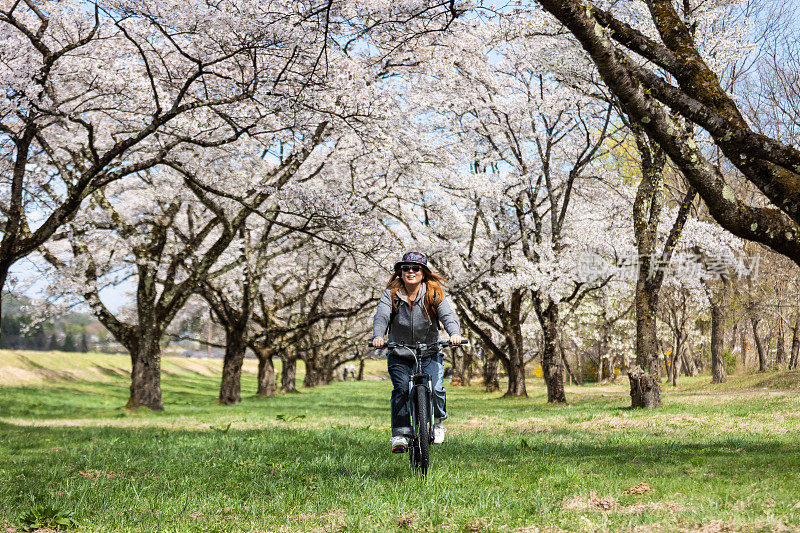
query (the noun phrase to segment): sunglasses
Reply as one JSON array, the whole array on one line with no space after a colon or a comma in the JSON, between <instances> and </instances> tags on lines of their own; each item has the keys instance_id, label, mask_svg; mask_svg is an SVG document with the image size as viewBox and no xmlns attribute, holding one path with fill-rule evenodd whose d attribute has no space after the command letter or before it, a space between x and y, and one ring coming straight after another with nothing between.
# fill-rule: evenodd
<instances>
[{"instance_id":1,"label":"sunglasses","mask_svg":"<svg viewBox=\"0 0 800 533\"><path fill-rule=\"evenodd\" d=\"M410 271L415 273L420 271L421 267L417 265L402 265L400 269L404 272L408 272Z\"/></svg>"}]
</instances>

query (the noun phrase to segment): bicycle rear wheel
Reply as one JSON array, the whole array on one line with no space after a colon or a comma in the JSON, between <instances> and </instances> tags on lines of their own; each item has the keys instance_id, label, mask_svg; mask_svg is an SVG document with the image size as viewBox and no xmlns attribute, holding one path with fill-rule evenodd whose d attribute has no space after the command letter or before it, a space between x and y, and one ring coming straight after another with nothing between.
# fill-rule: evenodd
<instances>
[{"instance_id":1,"label":"bicycle rear wheel","mask_svg":"<svg viewBox=\"0 0 800 533\"><path fill-rule=\"evenodd\" d=\"M427 474L429 463L429 448L431 440L431 422L429 410L430 398L428 388L422 385L418 385L414 388L415 416L414 421L414 426L416 437L414 445L417 464L423 477Z\"/></svg>"}]
</instances>

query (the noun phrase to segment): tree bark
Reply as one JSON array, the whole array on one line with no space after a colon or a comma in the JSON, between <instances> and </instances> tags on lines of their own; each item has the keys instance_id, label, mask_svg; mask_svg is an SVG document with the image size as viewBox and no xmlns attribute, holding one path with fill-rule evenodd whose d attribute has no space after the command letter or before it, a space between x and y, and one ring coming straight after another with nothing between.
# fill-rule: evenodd
<instances>
[{"instance_id":1,"label":"tree bark","mask_svg":"<svg viewBox=\"0 0 800 533\"><path fill-rule=\"evenodd\" d=\"M450 383L451 386L463 386L465 381L464 372L464 356L461 350L454 350L452 356L452 375Z\"/></svg>"},{"instance_id":2,"label":"tree bark","mask_svg":"<svg viewBox=\"0 0 800 533\"><path fill-rule=\"evenodd\" d=\"M727 381L727 372L725 367L724 348L724 336L725 312L724 301L713 296L709 298L711 309L711 346L712 372L712 383L723 383Z\"/></svg>"},{"instance_id":3,"label":"tree bark","mask_svg":"<svg viewBox=\"0 0 800 533\"><path fill-rule=\"evenodd\" d=\"M559 319L557 303L551 302L539 317L543 332L542 369L548 395L548 403L566 403L566 399L564 387L564 377L559 344Z\"/></svg>"},{"instance_id":4,"label":"tree bark","mask_svg":"<svg viewBox=\"0 0 800 533\"><path fill-rule=\"evenodd\" d=\"M740 329L740 339L739 337L741 351L740 355L742 364L742 370L746 372L747 366L747 340L745 326L743 323Z\"/></svg>"},{"instance_id":5,"label":"tree bark","mask_svg":"<svg viewBox=\"0 0 800 533\"><path fill-rule=\"evenodd\" d=\"M149 328L139 335L133 346L129 348L131 354L132 364L130 395L126 408L133 408L146 407L152 410L163 411L162 396L160 382L160 361L161 349L159 344L161 333L157 328Z\"/></svg>"},{"instance_id":6,"label":"tree bark","mask_svg":"<svg viewBox=\"0 0 800 533\"><path fill-rule=\"evenodd\" d=\"M639 408L652 409L661 407L661 395L660 378L654 377L653 372L645 372L642 368L637 365L628 372L631 389L630 394L633 408Z\"/></svg>"},{"instance_id":7,"label":"tree bark","mask_svg":"<svg viewBox=\"0 0 800 533\"><path fill-rule=\"evenodd\" d=\"M226 328L226 346L223 364L222 374L219 398L219 403L223 405L232 405L241 402L241 378L242 368L246 350L246 344L243 331L237 328L230 329Z\"/></svg>"},{"instance_id":8,"label":"tree bark","mask_svg":"<svg viewBox=\"0 0 800 533\"><path fill-rule=\"evenodd\" d=\"M514 348L509 348L510 361L505 365L505 369L508 376L508 386L504 397L523 397L527 396L525 381L525 377L523 364L518 357L515 357Z\"/></svg>"},{"instance_id":9,"label":"tree bark","mask_svg":"<svg viewBox=\"0 0 800 533\"><path fill-rule=\"evenodd\" d=\"M496 392L500 390L498 371L498 366L499 360L488 350L484 350L483 367L483 384L486 392Z\"/></svg>"},{"instance_id":10,"label":"tree bark","mask_svg":"<svg viewBox=\"0 0 800 533\"><path fill-rule=\"evenodd\" d=\"M473 376L473 372L475 351L475 347L472 343L464 352L464 377L463 386L470 386Z\"/></svg>"},{"instance_id":11,"label":"tree bark","mask_svg":"<svg viewBox=\"0 0 800 533\"><path fill-rule=\"evenodd\" d=\"M522 290L515 290L512 296L506 319L505 347L508 352L508 359L504 363L508 376L508 388L504 397L527 397L525 374L524 350L521 323Z\"/></svg>"},{"instance_id":12,"label":"tree bark","mask_svg":"<svg viewBox=\"0 0 800 533\"><path fill-rule=\"evenodd\" d=\"M257 391L255 396L262 397L270 397L276 395L275 369L272 359L274 350L267 346L261 345L257 345L253 347L258 359Z\"/></svg>"},{"instance_id":13,"label":"tree bark","mask_svg":"<svg viewBox=\"0 0 800 533\"><path fill-rule=\"evenodd\" d=\"M738 337L739 322L737 321L733 326L730 338L730 342L728 346L728 350L732 353L734 353L735 348Z\"/></svg>"},{"instance_id":14,"label":"tree bark","mask_svg":"<svg viewBox=\"0 0 800 533\"><path fill-rule=\"evenodd\" d=\"M281 392L286 393L297 393L298 391L296 387L296 368L297 356L292 352L285 352L282 358L281 387Z\"/></svg>"},{"instance_id":15,"label":"tree bark","mask_svg":"<svg viewBox=\"0 0 800 533\"><path fill-rule=\"evenodd\" d=\"M311 388L320 385L324 383L323 371L316 367L315 363L311 360L306 359L305 362L306 371L303 383L303 387Z\"/></svg>"},{"instance_id":16,"label":"tree bark","mask_svg":"<svg viewBox=\"0 0 800 533\"><path fill-rule=\"evenodd\" d=\"M658 347L656 325L656 312L658 291L648 287L647 280L643 278L640 272L635 295L636 325L636 366L628 372L631 386L632 407L661 408L660 362L658 356Z\"/></svg>"},{"instance_id":17,"label":"tree bark","mask_svg":"<svg viewBox=\"0 0 800 533\"><path fill-rule=\"evenodd\" d=\"M795 319L795 325L793 329L792 343L791 348L789 367L791 369L796 369L798 365L798 356L800 352L800 314Z\"/></svg>"},{"instance_id":18,"label":"tree bark","mask_svg":"<svg viewBox=\"0 0 800 533\"><path fill-rule=\"evenodd\" d=\"M767 356L758 333L757 327L760 320L754 314L750 318L753 331L754 340L756 345L759 361L759 372L764 372L768 370L768 365Z\"/></svg>"},{"instance_id":19,"label":"tree bark","mask_svg":"<svg viewBox=\"0 0 800 533\"><path fill-rule=\"evenodd\" d=\"M778 326L776 343L776 357L775 359L776 367L780 369L783 368L786 362L786 353L784 329L783 322L782 318L778 317Z\"/></svg>"}]
</instances>

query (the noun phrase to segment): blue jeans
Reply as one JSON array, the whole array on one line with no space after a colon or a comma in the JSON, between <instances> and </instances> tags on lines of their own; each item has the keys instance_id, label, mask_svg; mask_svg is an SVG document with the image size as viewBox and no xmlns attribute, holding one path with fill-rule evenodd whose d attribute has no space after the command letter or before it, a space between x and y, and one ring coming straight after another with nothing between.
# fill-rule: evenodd
<instances>
[{"instance_id":1,"label":"blue jeans","mask_svg":"<svg viewBox=\"0 0 800 533\"><path fill-rule=\"evenodd\" d=\"M391 419L392 437L401 435L410 436L412 432L410 416L408 405L409 387L408 383L415 368L415 362L413 358L402 357L391 354L387 357L388 369L393 386L391 397ZM432 379L433 391L434 417L438 419L447 419L445 390L443 386L443 354L439 353L431 356L422 357L422 371Z\"/></svg>"}]
</instances>

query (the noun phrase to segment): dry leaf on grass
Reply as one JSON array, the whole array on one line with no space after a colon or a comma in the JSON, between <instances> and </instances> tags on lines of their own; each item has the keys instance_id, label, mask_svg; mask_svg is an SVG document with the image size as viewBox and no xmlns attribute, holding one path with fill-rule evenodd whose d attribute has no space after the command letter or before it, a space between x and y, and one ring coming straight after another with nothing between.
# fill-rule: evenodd
<instances>
[{"instance_id":1,"label":"dry leaf on grass","mask_svg":"<svg viewBox=\"0 0 800 533\"><path fill-rule=\"evenodd\" d=\"M593 491L586 497L577 496L566 500L562 503L562 508L566 510L583 511L618 512L637 514L648 512L660 511L679 512L684 509L681 503L667 501L659 502L639 503L631 505L619 505L617 499L611 496L599 497L597 492Z\"/></svg>"},{"instance_id":2,"label":"dry leaf on grass","mask_svg":"<svg viewBox=\"0 0 800 533\"><path fill-rule=\"evenodd\" d=\"M566 510L584 511L588 510L611 511L617 507L617 501L613 496L598 497L597 492L593 491L586 497L576 496L566 500L562 504L562 508Z\"/></svg>"},{"instance_id":3,"label":"dry leaf on grass","mask_svg":"<svg viewBox=\"0 0 800 533\"><path fill-rule=\"evenodd\" d=\"M110 479L125 477L124 473L115 472L111 471L105 472L97 470L88 470L84 471L79 471L78 474L81 477L85 479L99 479L103 478Z\"/></svg>"},{"instance_id":4,"label":"dry leaf on grass","mask_svg":"<svg viewBox=\"0 0 800 533\"><path fill-rule=\"evenodd\" d=\"M486 523L482 519L478 519L466 525L466 530L472 533L477 533L486 529L487 527Z\"/></svg>"},{"instance_id":5,"label":"dry leaf on grass","mask_svg":"<svg viewBox=\"0 0 800 533\"><path fill-rule=\"evenodd\" d=\"M414 525L416 518L414 514L402 515L398 521L398 526L402 528L411 527Z\"/></svg>"},{"instance_id":6,"label":"dry leaf on grass","mask_svg":"<svg viewBox=\"0 0 800 533\"><path fill-rule=\"evenodd\" d=\"M695 533L721 533L727 530L723 520L715 520L707 524L696 530Z\"/></svg>"},{"instance_id":7,"label":"dry leaf on grass","mask_svg":"<svg viewBox=\"0 0 800 533\"><path fill-rule=\"evenodd\" d=\"M630 488L623 492L623 494L644 494L649 492L652 490L650 485L644 482L641 482L636 485Z\"/></svg>"}]
</instances>

